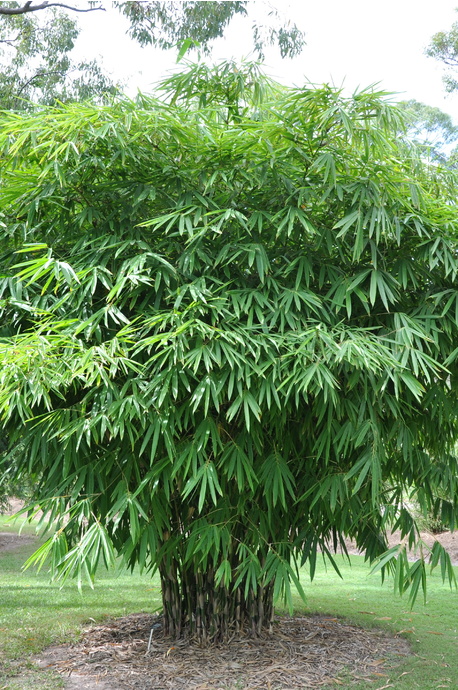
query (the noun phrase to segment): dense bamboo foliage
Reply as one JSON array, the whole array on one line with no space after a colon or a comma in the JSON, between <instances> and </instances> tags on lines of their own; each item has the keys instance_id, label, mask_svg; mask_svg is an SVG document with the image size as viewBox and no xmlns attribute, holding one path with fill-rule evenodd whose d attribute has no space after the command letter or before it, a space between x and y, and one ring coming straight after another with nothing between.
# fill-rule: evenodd
<instances>
[{"instance_id":1,"label":"dense bamboo foliage","mask_svg":"<svg viewBox=\"0 0 458 690\"><path fill-rule=\"evenodd\" d=\"M16 474L36 476L36 503L58 521L55 534L35 556L38 564L50 556L54 575L92 578L101 558L110 564L118 553L130 564L161 573L166 633L177 636L187 631L204 639L222 638L244 625L258 632L269 626L277 596L289 602L292 583L300 589L297 569L307 561L312 577L319 552L329 559L347 536L353 538L371 562L386 551L386 532L398 527L411 544L419 542L414 512L435 514L451 527L457 525L457 464L453 451L457 432L456 365L458 320L456 179L448 172L426 165L403 140L400 113L370 89L346 98L332 88L281 89L263 79L254 66L225 64L210 72L195 66L164 84L165 101L145 97L105 107L78 104L27 115L4 114L1 126L1 272L0 409L15 459ZM415 596L425 583L427 551L412 565L402 549L389 551L378 562L383 572L393 570L397 589ZM436 544L430 557L445 577L454 578L447 555Z\"/></svg>"}]
</instances>

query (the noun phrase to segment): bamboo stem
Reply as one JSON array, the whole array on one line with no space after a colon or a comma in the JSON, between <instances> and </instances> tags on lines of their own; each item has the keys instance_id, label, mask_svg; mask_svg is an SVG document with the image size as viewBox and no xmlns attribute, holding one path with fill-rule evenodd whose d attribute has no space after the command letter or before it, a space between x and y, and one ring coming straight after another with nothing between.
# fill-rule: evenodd
<instances>
[{"instance_id":1,"label":"bamboo stem","mask_svg":"<svg viewBox=\"0 0 458 690\"><path fill-rule=\"evenodd\" d=\"M250 633L254 636L260 636L264 630L273 631L273 583L265 585L259 584L256 590L250 588L246 597L244 591L246 585L243 581L235 590L222 583L216 588L215 583L215 568L211 566L204 572L196 567L195 563L183 563L184 559L176 558L163 564L159 569L162 588L163 610L163 631L166 636L178 638L184 635L194 636L202 645L214 641L225 641L231 635L240 633L248 624ZM235 577L236 567L232 571Z\"/></svg>"}]
</instances>

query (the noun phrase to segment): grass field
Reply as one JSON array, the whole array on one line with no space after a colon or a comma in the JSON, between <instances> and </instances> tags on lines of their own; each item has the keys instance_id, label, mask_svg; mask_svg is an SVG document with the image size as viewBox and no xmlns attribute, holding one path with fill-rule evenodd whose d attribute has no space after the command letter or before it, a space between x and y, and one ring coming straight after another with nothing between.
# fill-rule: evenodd
<instances>
[{"instance_id":1,"label":"grass field","mask_svg":"<svg viewBox=\"0 0 458 690\"><path fill-rule=\"evenodd\" d=\"M82 595L71 582L62 589L49 583L47 572L21 571L21 566L34 547L29 543L12 552L0 552L0 690L50 690L63 687L61 679L54 673L35 669L30 662L30 656L51 644L67 642L77 639L81 624L141 611L151 612L160 605L160 594L156 581L134 573L101 573L94 590L85 587ZM390 581L382 586L378 575L369 576L369 569L360 556L352 557L352 567L342 564L343 581L330 569L320 568L314 581L310 583L304 570L303 582L308 598L307 607L297 598L297 613L322 613L343 617L352 622L367 627L377 627L394 634L403 634L411 642L414 655L384 674L363 685L378 690L391 687L401 690L447 688L454 690L458 689L458 593L443 585L437 575L430 580L426 607L420 598L411 612L406 601L394 596ZM0 517L0 531L16 532L19 527L5 523L6 519ZM343 680L340 689L356 688Z\"/></svg>"}]
</instances>

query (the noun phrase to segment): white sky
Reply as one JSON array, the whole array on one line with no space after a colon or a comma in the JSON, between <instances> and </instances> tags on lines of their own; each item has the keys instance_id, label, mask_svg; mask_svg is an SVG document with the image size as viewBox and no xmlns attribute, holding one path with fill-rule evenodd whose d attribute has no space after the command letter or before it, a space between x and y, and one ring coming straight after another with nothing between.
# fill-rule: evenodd
<instances>
[{"instance_id":1,"label":"white sky","mask_svg":"<svg viewBox=\"0 0 458 690\"><path fill-rule=\"evenodd\" d=\"M381 88L399 93L399 99L412 98L439 107L452 115L458 123L458 95L446 96L441 78L442 70L440 63L424 56L424 50L434 32L449 29L453 21L458 21L458 0L300 0L284 3L279 0L272 3L305 30L307 45L301 55L293 60L281 60L278 51L269 50L266 59L266 71L281 82L299 85L305 81L316 83L329 82L352 90L379 82ZM112 11L98 12L77 16L83 29L78 48L80 53L89 58L101 55L105 68L126 83L126 91L132 95L138 89L147 92L152 90L152 85L175 66L176 51L163 52L150 47L143 49L125 36L127 25L117 12ZM215 58L248 56L251 46L251 20L236 18L224 41L216 42L214 54ZM259 2L250 2L253 14L258 12Z\"/></svg>"}]
</instances>

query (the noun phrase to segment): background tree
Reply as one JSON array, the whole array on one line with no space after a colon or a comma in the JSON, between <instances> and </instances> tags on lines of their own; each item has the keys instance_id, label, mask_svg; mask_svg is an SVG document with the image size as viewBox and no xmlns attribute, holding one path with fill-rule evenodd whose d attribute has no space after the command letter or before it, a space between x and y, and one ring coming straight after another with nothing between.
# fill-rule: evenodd
<instances>
[{"instance_id":1,"label":"background tree","mask_svg":"<svg viewBox=\"0 0 458 690\"><path fill-rule=\"evenodd\" d=\"M0 514L7 509L8 505L8 497L12 495L9 484L7 474L2 472L2 476L0 484ZM0 439L0 457L6 452L7 448L7 444L5 439Z\"/></svg>"},{"instance_id":2,"label":"background tree","mask_svg":"<svg viewBox=\"0 0 458 690\"><path fill-rule=\"evenodd\" d=\"M458 88L458 81L456 77L456 70L458 66L458 22L454 22L449 30L436 33L432 38L430 43L426 50L427 55L441 62L446 66L447 70L443 77L443 81L447 92L455 92Z\"/></svg>"},{"instance_id":3,"label":"background tree","mask_svg":"<svg viewBox=\"0 0 458 690\"><path fill-rule=\"evenodd\" d=\"M432 160L438 161L447 165L454 165L456 156L453 144L458 140L458 128L453 122L451 116L439 109L411 99L412 100L400 102L399 106L405 111L407 129L406 134L408 140L412 141L422 149L425 156Z\"/></svg>"},{"instance_id":4,"label":"background tree","mask_svg":"<svg viewBox=\"0 0 458 690\"><path fill-rule=\"evenodd\" d=\"M0 20L0 108L6 109L23 110L32 108L37 104L51 104L57 101L83 100L89 98L102 101L105 96L116 91L116 87L95 61L74 61L71 56L79 31L76 21L65 12L51 8L47 13L6 16Z\"/></svg>"},{"instance_id":5,"label":"background tree","mask_svg":"<svg viewBox=\"0 0 458 690\"><path fill-rule=\"evenodd\" d=\"M210 52L212 41L223 36L227 27L235 16L248 16L250 2L125 2L117 1L113 3L130 21L130 35L142 45L153 44L165 49L180 45L187 39L195 40L204 52ZM266 45L277 45L283 57L293 57L301 52L305 44L304 34L281 14L273 5L269 4L265 23L254 19L252 24L253 46L259 58L263 58Z\"/></svg>"},{"instance_id":6,"label":"background tree","mask_svg":"<svg viewBox=\"0 0 458 690\"><path fill-rule=\"evenodd\" d=\"M190 39L205 53L211 52L211 43L217 38L222 37L233 18L238 15L248 17L250 3L245 1L203 2L153 2L146 0L130 2L116 0L111 3L101 3L87 2L85 7L55 3L21 3L17 2L3 3L4 9L0 8L0 15L12 12L16 12L15 17L47 10L55 6L64 7L69 11L86 12L97 10L107 10L111 7L115 7L130 20L129 34L143 46L153 44L165 49L172 48ZM254 19L252 23L253 46L258 55L262 60L266 45L277 45L283 57L293 57L301 52L305 44L304 34L277 9L270 3L257 3L257 9L264 4L266 16L264 20Z\"/></svg>"},{"instance_id":7,"label":"background tree","mask_svg":"<svg viewBox=\"0 0 458 690\"><path fill-rule=\"evenodd\" d=\"M346 99L334 88L281 88L262 78L256 66L228 63L210 70L197 64L163 84L168 101L145 98L104 107L75 104L20 117L6 114L1 126L2 318L9 330L0 340L0 414L12 451L19 443L15 479L34 471L39 478L32 503L50 514L54 533L32 560L41 564L50 555L54 575L93 579L100 559L112 564L116 552L130 565L160 572L166 635L190 633L203 640L222 639L245 625L255 633L270 625L275 598L282 595L290 605L292 583L302 592L297 569L306 562L313 577L319 551L334 563L332 552L351 536L371 562L386 552L388 531L398 527L410 546L419 545L419 534L406 499L415 500L424 515L431 511L452 528L457 524L457 350L458 326L456 177L438 165L429 166L401 139L401 114L370 90ZM389 550L378 564L384 572L393 568L397 588L415 598L426 577L426 546L415 563L408 563L405 546ZM453 573L448 556L436 543L430 558L452 582Z\"/></svg>"}]
</instances>

